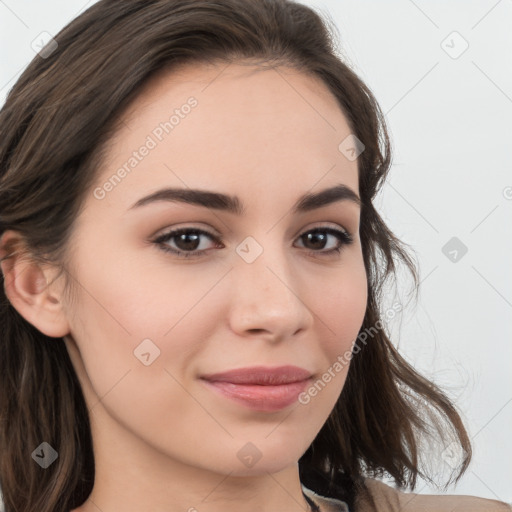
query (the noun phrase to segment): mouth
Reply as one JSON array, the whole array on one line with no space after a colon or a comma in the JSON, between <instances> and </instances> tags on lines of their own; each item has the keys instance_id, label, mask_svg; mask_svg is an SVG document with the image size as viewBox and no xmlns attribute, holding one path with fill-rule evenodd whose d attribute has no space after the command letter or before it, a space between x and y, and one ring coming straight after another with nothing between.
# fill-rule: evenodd
<instances>
[{"instance_id":1,"label":"mouth","mask_svg":"<svg viewBox=\"0 0 512 512\"><path fill-rule=\"evenodd\" d=\"M209 389L247 408L264 412L274 412L284 409L296 402L299 395L311 380L312 373L302 368L288 365L274 368L270 368L261 366L231 370L225 372L201 376L201 379Z\"/></svg>"}]
</instances>

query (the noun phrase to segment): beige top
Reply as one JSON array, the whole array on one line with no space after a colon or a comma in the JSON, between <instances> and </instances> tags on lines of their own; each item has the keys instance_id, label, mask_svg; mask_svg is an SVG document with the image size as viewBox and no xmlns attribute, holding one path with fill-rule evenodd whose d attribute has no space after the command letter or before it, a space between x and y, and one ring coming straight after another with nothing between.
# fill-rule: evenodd
<instances>
[{"instance_id":1,"label":"beige top","mask_svg":"<svg viewBox=\"0 0 512 512\"><path fill-rule=\"evenodd\" d=\"M375 501L378 512L512 512L512 505L500 501L470 496L454 495L425 495L400 491L384 483L374 479L366 479L365 483ZM371 512L370 504L365 500L360 499L356 504L357 508L355 511L349 511L347 504L339 500L321 496L303 486L304 493L319 506L321 512Z\"/></svg>"}]
</instances>

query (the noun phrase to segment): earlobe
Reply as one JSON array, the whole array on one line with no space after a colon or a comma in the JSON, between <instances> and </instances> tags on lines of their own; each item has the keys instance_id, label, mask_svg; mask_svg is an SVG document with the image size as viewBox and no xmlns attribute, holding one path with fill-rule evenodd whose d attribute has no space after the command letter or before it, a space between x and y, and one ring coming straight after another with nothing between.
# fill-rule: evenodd
<instances>
[{"instance_id":1,"label":"earlobe","mask_svg":"<svg viewBox=\"0 0 512 512\"><path fill-rule=\"evenodd\" d=\"M5 293L11 304L23 318L44 334L51 337L62 337L69 333L69 327L59 295L50 288L48 284L50 274L48 270L44 270L41 265L27 256L26 252L17 250L8 252L3 250L4 244L12 235L5 233L0 239L1 255L1 268L4 278L4 285Z\"/></svg>"}]
</instances>

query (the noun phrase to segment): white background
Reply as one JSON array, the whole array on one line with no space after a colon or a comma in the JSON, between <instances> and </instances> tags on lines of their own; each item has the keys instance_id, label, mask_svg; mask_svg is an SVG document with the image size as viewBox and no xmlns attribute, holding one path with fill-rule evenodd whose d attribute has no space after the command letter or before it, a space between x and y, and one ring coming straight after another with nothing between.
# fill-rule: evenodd
<instances>
[{"instance_id":1,"label":"white background","mask_svg":"<svg viewBox=\"0 0 512 512\"><path fill-rule=\"evenodd\" d=\"M473 440L474 460L459 484L448 489L449 494L468 494L512 502L512 273L512 154L512 0L436 1L404 0L383 1L311 0L304 2L329 14L339 31L342 51L354 69L373 91L386 117L395 152L390 178L376 204L395 234L413 247L420 266L422 284L419 301L405 310L400 323L392 326L394 340L404 356L454 398ZM0 105L22 71L35 54L30 45L43 30L53 35L95 1L75 0L0 0ZM454 263L441 250L452 237L457 237L469 250ZM439 490L420 481L416 492L437 494ZM404 298L410 282L402 281L397 289Z\"/></svg>"}]
</instances>

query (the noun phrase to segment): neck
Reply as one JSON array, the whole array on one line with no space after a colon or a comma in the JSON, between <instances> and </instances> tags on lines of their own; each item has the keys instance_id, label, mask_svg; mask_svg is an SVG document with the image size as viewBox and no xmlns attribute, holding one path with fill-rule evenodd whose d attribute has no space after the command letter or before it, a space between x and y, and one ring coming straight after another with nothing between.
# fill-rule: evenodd
<instances>
[{"instance_id":1,"label":"neck","mask_svg":"<svg viewBox=\"0 0 512 512\"><path fill-rule=\"evenodd\" d=\"M145 510L160 512L310 512L312 508L303 493L299 477L298 464L294 463L275 472L265 471L235 476L233 472L213 471L188 464L174 459L150 446L126 430L115 429L110 418L100 403L90 413L95 455L95 481L93 489L87 501L73 512L112 512L120 510L124 512L138 512Z\"/></svg>"}]
</instances>

